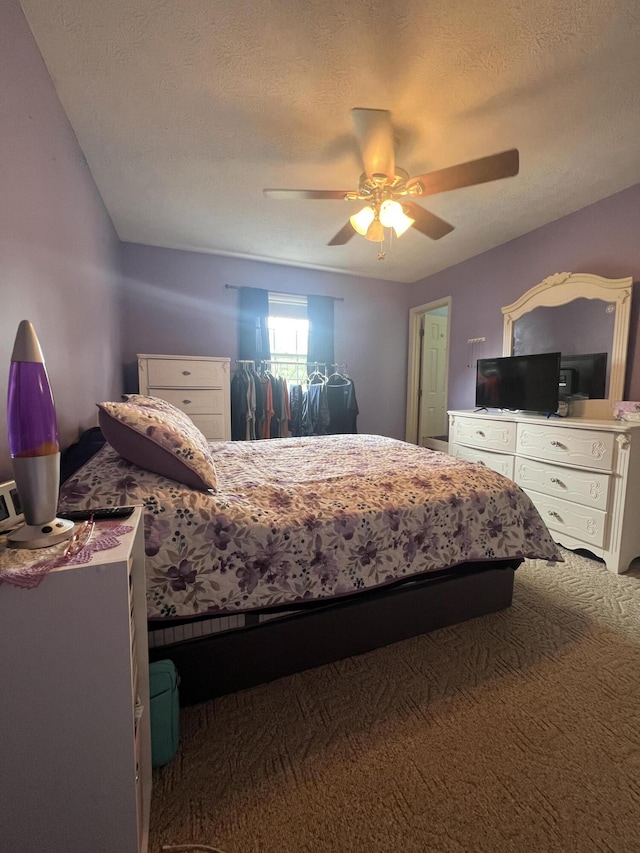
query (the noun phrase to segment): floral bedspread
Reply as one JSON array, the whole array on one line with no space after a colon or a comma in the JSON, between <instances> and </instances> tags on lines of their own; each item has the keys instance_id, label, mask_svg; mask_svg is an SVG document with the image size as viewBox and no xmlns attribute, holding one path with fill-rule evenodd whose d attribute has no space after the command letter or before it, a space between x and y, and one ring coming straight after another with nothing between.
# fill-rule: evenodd
<instances>
[{"instance_id":1,"label":"floral bedspread","mask_svg":"<svg viewBox=\"0 0 640 853\"><path fill-rule=\"evenodd\" d=\"M62 486L61 504L65 509L144 503L148 609L150 619L235 612L344 595L426 571L444 569L463 562L524 557L553 560L561 558L533 503L515 483L485 467L389 438L370 435L341 435L248 442L226 442L212 444L218 483L217 492L201 492L142 469L124 460L108 444Z\"/></svg>"}]
</instances>

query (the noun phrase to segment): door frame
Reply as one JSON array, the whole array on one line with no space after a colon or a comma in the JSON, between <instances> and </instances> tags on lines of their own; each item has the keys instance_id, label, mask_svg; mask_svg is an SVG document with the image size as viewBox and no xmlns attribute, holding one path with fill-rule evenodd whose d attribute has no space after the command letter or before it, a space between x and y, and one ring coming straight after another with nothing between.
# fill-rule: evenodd
<instances>
[{"instance_id":1,"label":"door frame","mask_svg":"<svg viewBox=\"0 0 640 853\"><path fill-rule=\"evenodd\" d=\"M445 385L445 395L448 402L448 385L452 297L448 296L410 309L409 316L408 367L407 376L407 400L405 437L407 442L414 444L419 444L419 435L417 437L419 404L418 395L420 388L420 329L422 315L438 308L447 307L447 343ZM446 443L433 439L429 446L433 445L433 449L446 450Z\"/></svg>"}]
</instances>

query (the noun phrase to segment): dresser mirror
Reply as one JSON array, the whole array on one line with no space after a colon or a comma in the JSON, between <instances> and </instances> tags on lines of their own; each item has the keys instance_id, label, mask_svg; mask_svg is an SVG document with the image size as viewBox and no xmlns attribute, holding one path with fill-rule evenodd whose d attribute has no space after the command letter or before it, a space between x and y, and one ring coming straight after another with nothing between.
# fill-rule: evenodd
<instances>
[{"instance_id":1,"label":"dresser mirror","mask_svg":"<svg viewBox=\"0 0 640 853\"><path fill-rule=\"evenodd\" d=\"M504 322L503 355L521 355L559 351L563 354L562 384L567 394L574 395L577 377L581 377L578 397L589 398L572 400L571 416L601 419L612 419L614 402L623 399L630 314L632 278L610 279L583 273L557 273L530 289L512 304L502 308Z\"/></svg>"}]
</instances>

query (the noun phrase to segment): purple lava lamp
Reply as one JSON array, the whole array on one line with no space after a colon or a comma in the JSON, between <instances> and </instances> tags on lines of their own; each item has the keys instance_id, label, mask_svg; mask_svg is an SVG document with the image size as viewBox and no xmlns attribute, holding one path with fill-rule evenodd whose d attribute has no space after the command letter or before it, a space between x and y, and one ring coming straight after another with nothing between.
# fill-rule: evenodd
<instances>
[{"instance_id":1,"label":"purple lava lamp","mask_svg":"<svg viewBox=\"0 0 640 853\"><path fill-rule=\"evenodd\" d=\"M13 547L32 548L47 547L68 538L72 534L74 523L56 517L60 474L60 447L55 407L42 352L33 325L24 319L19 326L14 345L9 376L7 415L9 446L15 480L26 523L9 535L9 542Z\"/></svg>"}]
</instances>

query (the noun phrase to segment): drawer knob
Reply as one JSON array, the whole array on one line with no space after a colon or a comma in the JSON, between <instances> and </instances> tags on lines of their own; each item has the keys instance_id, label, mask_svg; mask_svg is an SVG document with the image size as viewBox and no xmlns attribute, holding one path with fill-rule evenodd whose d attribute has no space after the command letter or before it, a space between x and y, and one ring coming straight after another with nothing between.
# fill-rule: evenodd
<instances>
[{"instance_id":1,"label":"drawer knob","mask_svg":"<svg viewBox=\"0 0 640 853\"><path fill-rule=\"evenodd\" d=\"M550 481L554 484L562 487L565 488L565 484L558 478L554 477L552 477Z\"/></svg>"},{"instance_id":2,"label":"drawer knob","mask_svg":"<svg viewBox=\"0 0 640 853\"><path fill-rule=\"evenodd\" d=\"M477 435L481 437L485 437L485 433L481 430L477 430L476 433Z\"/></svg>"},{"instance_id":3,"label":"drawer knob","mask_svg":"<svg viewBox=\"0 0 640 853\"><path fill-rule=\"evenodd\" d=\"M192 401L190 399L186 399L182 401L183 403L183 404L187 405L191 403Z\"/></svg>"},{"instance_id":4,"label":"drawer knob","mask_svg":"<svg viewBox=\"0 0 640 853\"><path fill-rule=\"evenodd\" d=\"M554 441L551 441L551 446L559 448L566 449L564 445L560 441L556 440L552 440Z\"/></svg>"},{"instance_id":5,"label":"drawer knob","mask_svg":"<svg viewBox=\"0 0 640 853\"><path fill-rule=\"evenodd\" d=\"M182 375L187 376L191 375L191 372L187 370L183 370L182 373Z\"/></svg>"},{"instance_id":6,"label":"drawer knob","mask_svg":"<svg viewBox=\"0 0 640 853\"><path fill-rule=\"evenodd\" d=\"M561 516L560 515L557 511L549 511L549 516L557 520L561 520Z\"/></svg>"}]
</instances>

